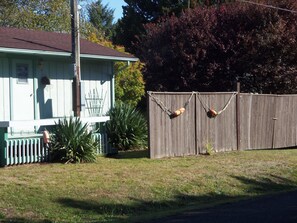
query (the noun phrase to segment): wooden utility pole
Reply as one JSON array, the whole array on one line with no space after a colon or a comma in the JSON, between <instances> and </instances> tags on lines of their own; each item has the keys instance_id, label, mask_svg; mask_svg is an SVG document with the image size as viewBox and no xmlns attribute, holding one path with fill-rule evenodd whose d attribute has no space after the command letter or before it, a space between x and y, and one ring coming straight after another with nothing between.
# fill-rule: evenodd
<instances>
[{"instance_id":1,"label":"wooden utility pole","mask_svg":"<svg viewBox=\"0 0 297 223\"><path fill-rule=\"evenodd\" d=\"M80 72L80 45L79 24L79 15L78 11L77 0L71 0L71 27L72 47L72 53L71 55L74 74L73 81L73 106L74 116L79 117L80 117L81 105L81 100L80 79L81 81Z\"/></svg>"}]
</instances>

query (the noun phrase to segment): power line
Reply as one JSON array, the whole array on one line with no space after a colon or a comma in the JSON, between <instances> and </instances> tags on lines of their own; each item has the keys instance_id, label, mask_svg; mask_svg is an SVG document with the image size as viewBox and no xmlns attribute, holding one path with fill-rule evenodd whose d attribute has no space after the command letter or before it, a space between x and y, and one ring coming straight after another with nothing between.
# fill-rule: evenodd
<instances>
[{"instance_id":1,"label":"power line","mask_svg":"<svg viewBox=\"0 0 297 223\"><path fill-rule=\"evenodd\" d=\"M254 1L242 0L236 0L244 3L246 3L256 5L268 8L272 8L273 9L284 11L292 13L296 13L297 15L297 11L296 10L292 10L284 8L278 7L271 5L264 4L260 3L252 2Z\"/></svg>"}]
</instances>

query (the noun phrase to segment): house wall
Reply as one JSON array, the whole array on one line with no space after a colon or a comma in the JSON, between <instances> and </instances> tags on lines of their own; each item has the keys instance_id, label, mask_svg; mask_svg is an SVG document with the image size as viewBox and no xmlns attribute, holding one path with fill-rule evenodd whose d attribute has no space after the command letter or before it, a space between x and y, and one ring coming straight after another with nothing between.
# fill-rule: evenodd
<instances>
[{"instance_id":1,"label":"house wall","mask_svg":"<svg viewBox=\"0 0 297 223\"><path fill-rule=\"evenodd\" d=\"M55 60L44 58L41 65L37 63L37 76L36 74L37 82L37 106L36 113L40 115L37 119L56 117L71 116L73 115L72 88L73 75L68 61ZM111 84L112 78L112 63L108 62L91 60L83 60L81 63L82 101L85 106L82 107L81 116L84 117L98 116L97 107L101 106L100 115L104 115L110 108L112 98L111 97L112 88ZM50 79L50 85L42 85L40 79L45 76ZM98 104L99 101L102 104Z\"/></svg>"},{"instance_id":2,"label":"house wall","mask_svg":"<svg viewBox=\"0 0 297 223\"><path fill-rule=\"evenodd\" d=\"M14 89L14 84L16 83L13 66L14 61L19 60L29 61L32 67L33 87L34 94L32 98L34 101L34 119L41 119L58 117L73 116L72 95L72 89L73 73L71 70L71 63L70 58L61 57L39 56L33 56L1 55L0 53L0 121L14 119L10 108L14 109L10 102L11 95L15 94ZM81 63L82 97L85 105L82 109L81 116L86 117L93 116L96 112L96 103L101 97L101 109L100 114L103 115L110 109L113 99L113 63L109 61L89 60L83 59ZM50 85L45 85L40 82L43 77L47 77L50 81ZM16 100L22 100L22 95L19 95ZM91 108L90 110L90 102L89 98L92 98Z\"/></svg>"},{"instance_id":3,"label":"house wall","mask_svg":"<svg viewBox=\"0 0 297 223\"><path fill-rule=\"evenodd\" d=\"M93 61L83 61L81 64L81 70L82 76L81 78L83 87L82 88L82 93L85 100L85 106L81 113L85 117L90 117L100 115L105 115L110 108L112 104L112 97L113 85L112 87L113 69L112 70L113 65L112 62L100 62L100 63Z\"/></svg>"},{"instance_id":4,"label":"house wall","mask_svg":"<svg viewBox=\"0 0 297 223\"><path fill-rule=\"evenodd\" d=\"M73 114L72 109L72 76L70 72L70 65L64 60L56 60L45 58L37 60L36 68L37 72L35 76L36 96L36 115L36 119L43 119L48 118L70 116ZM45 85L41 83L41 79L46 76L50 81L50 85Z\"/></svg>"}]
</instances>

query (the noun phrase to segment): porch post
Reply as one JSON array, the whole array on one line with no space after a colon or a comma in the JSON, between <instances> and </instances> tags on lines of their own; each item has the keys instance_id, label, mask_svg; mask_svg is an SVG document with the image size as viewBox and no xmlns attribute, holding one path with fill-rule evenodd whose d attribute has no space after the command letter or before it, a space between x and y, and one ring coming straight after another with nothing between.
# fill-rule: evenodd
<instances>
[{"instance_id":1,"label":"porch post","mask_svg":"<svg viewBox=\"0 0 297 223\"><path fill-rule=\"evenodd\" d=\"M7 127L1 128L0 129L0 166L3 167L6 165L6 155L7 157L6 150L6 141L8 138Z\"/></svg>"}]
</instances>

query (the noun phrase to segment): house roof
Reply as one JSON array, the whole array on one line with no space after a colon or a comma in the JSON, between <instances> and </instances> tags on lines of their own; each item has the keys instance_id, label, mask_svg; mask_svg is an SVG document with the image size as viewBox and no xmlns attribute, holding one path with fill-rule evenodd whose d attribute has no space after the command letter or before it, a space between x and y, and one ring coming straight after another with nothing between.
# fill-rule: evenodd
<instances>
[{"instance_id":1,"label":"house roof","mask_svg":"<svg viewBox=\"0 0 297 223\"><path fill-rule=\"evenodd\" d=\"M70 56L72 47L70 34L50 32L29 30L25 29L9 28L0 27L0 52L20 53L27 54L54 55L66 56ZM110 48L94 43L84 39L81 39L80 46L81 58L90 58L111 60L122 61L137 61L138 59L132 55L119 52Z\"/></svg>"}]
</instances>

